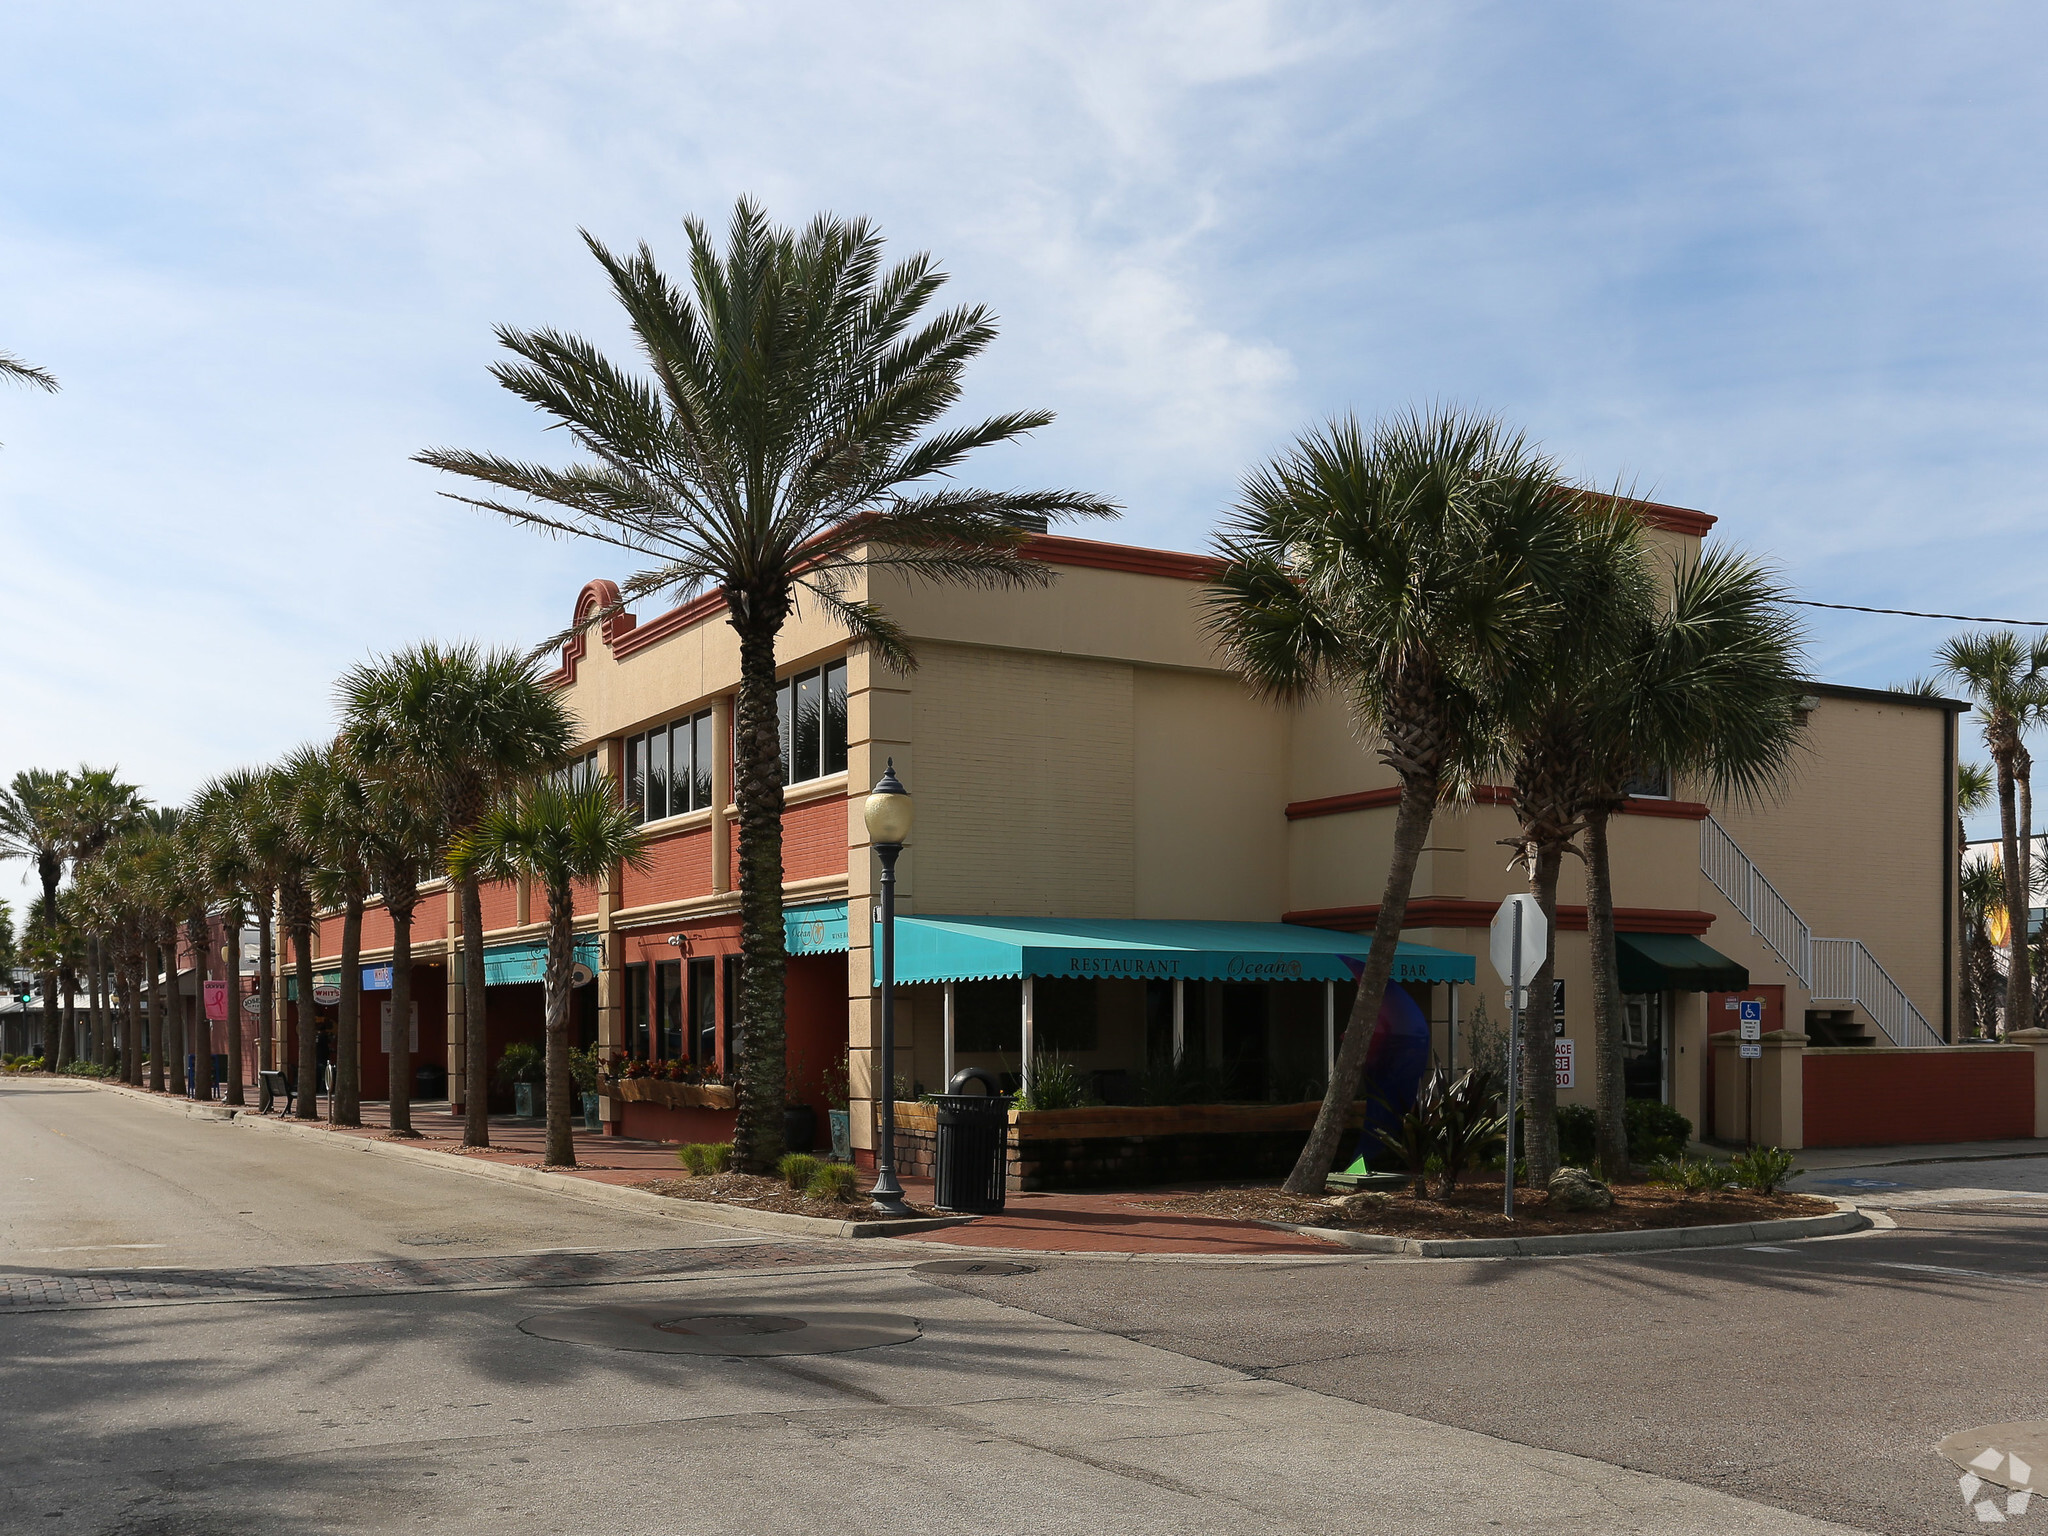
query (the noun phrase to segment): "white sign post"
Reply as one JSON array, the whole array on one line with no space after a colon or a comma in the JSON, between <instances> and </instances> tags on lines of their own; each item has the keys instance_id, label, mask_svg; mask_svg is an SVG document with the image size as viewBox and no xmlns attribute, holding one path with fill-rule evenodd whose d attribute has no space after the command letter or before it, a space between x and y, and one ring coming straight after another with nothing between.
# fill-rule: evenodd
<instances>
[{"instance_id":1,"label":"white sign post","mask_svg":"<svg viewBox=\"0 0 2048 1536\"><path fill-rule=\"evenodd\" d=\"M1515 1122L1519 1050L1523 1010L1527 1002L1527 978L1540 968L1548 952L1548 926L1534 895L1520 894L1506 898L1497 912L1490 930L1490 956L1493 966L1509 986L1511 1017L1507 1065L1505 1166L1504 1173L1504 1215L1512 1220L1515 1176Z\"/></svg>"}]
</instances>

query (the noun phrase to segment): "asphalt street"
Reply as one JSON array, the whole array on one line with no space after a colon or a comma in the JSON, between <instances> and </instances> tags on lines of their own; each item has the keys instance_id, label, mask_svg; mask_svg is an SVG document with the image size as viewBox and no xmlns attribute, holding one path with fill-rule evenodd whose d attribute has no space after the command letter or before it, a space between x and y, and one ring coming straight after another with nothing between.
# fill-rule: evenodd
<instances>
[{"instance_id":1,"label":"asphalt street","mask_svg":"<svg viewBox=\"0 0 2048 1536\"><path fill-rule=\"evenodd\" d=\"M1976 1529L1933 1442L1973 1423L2044 1416L2039 1218L2015 1197L1900 1210L1901 1230L1850 1239L1654 1259L1208 1263L1037 1259L1035 1272L1004 1280L918 1275L912 1264L960 1255L902 1242L815 1242L651 1218L300 1139L193 1118L89 1088L6 1081L0 1106L0 1530L163 1536L256 1532L1246 1532L1914 1532ZM827 1329L850 1310L904 1324L893 1342L846 1352L740 1358L664 1351L694 1331ZM626 1349L573 1341L602 1310L677 1321Z\"/></svg>"}]
</instances>

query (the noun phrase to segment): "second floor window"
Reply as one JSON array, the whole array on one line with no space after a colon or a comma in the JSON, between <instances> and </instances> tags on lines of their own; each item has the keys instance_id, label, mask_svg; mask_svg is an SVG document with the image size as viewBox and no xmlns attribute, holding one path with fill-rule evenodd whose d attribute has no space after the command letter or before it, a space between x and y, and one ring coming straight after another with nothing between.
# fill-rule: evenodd
<instances>
[{"instance_id":1,"label":"second floor window","mask_svg":"<svg viewBox=\"0 0 2048 1536\"><path fill-rule=\"evenodd\" d=\"M712 801L713 732L711 711L703 710L627 738L624 744L625 769L624 792L627 805L637 821L654 821L708 808Z\"/></svg>"},{"instance_id":2,"label":"second floor window","mask_svg":"<svg viewBox=\"0 0 2048 1536\"><path fill-rule=\"evenodd\" d=\"M565 789L578 788L595 779L602 770L600 764L601 754L599 750L594 749L575 756L569 763L556 772L556 780Z\"/></svg>"},{"instance_id":3,"label":"second floor window","mask_svg":"<svg viewBox=\"0 0 2048 1536\"><path fill-rule=\"evenodd\" d=\"M844 772L847 765L847 667L843 660L785 678L779 685L777 697L785 783L797 783Z\"/></svg>"}]
</instances>

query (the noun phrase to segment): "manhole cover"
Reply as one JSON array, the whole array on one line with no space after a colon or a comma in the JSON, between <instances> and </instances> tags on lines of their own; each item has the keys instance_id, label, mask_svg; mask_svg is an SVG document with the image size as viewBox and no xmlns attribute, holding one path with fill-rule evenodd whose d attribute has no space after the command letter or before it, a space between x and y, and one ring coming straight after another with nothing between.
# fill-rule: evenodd
<instances>
[{"instance_id":1,"label":"manhole cover","mask_svg":"<svg viewBox=\"0 0 2048 1536\"><path fill-rule=\"evenodd\" d=\"M519 1322L519 1329L530 1336L591 1347L626 1351L740 1357L825 1354L907 1342L920 1336L916 1319L886 1312L807 1311L799 1315L750 1313L736 1308L689 1310L673 1303L666 1306L601 1306L558 1309L533 1315Z\"/></svg>"},{"instance_id":2,"label":"manhole cover","mask_svg":"<svg viewBox=\"0 0 2048 1536\"><path fill-rule=\"evenodd\" d=\"M788 1332L806 1328L808 1324L800 1319L783 1316L752 1314L720 1314L679 1318L656 1324L657 1328L665 1332L709 1338L727 1338Z\"/></svg>"},{"instance_id":3,"label":"manhole cover","mask_svg":"<svg viewBox=\"0 0 2048 1536\"><path fill-rule=\"evenodd\" d=\"M1982 1523L2002 1523L2006 1517L2027 1513L2031 1497L2048 1490L2048 1421L2036 1420L1993 1424L1959 1432L1940 1442L1936 1450L1962 1470L1958 1482L1963 1499Z\"/></svg>"},{"instance_id":4,"label":"manhole cover","mask_svg":"<svg viewBox=\"0 0 2048 1536\"><path fill-rule=\"evenodd\" d=\"M1036 1267L1005 1261L946 1260L923 1263L913 1267L912 1273L952 1275L1001 1276L1036 1273Z\"/></svg>"}]
</instances>

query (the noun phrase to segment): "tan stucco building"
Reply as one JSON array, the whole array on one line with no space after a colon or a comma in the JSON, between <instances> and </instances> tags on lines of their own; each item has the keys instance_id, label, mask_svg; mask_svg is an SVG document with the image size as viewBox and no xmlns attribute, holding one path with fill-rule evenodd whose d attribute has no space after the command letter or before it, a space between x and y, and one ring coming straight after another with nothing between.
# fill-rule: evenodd
<instances>
[{"instance_id":1,"label":"tan stucco building","mask_svg":"<svg viewBox=\"0 0 2048 1536\"><path fill-rule=\"evenodd\" d=\"M905 676L888 671L823 617L802 612L782 637L794 761L785 824L793 1094L823 1111L836 1065L850 1068L854 1146L867 1149L873 1038L871 924L876 872L859 812L888 759L917 800L917 825L899 867L901 914L1061 919L1226 921L1369 932L1389 850L1396 788L1335 698L1287 709L1253 700L1204 635L1196 601L1212 563L1198 556L1048 536L1034 549L1059 575L1049 590L995 594L876 581L871 593L912 636L921 665ZM1736 1026L1735 998L1659 984L1670 938L1700 941L1748 973L1741 996L1765 1002L1765 1031L1924 1046L1954 1033L1956 705L1825 685L1812 690L1807 752L1786 795L1767 807L1706 805L1685 785L1647 785L1612 832L1620 929L1648 939L1633 957L1631 1091L1673 1102L1704 1131L1712 1123L1707 1035ZM737 646L715 596L640 623L620 615L571 645L557 677L584 728L590 761L632 788L647 811L656 860L578 898L593 983L584 991L584 1029L612 1050L722 1062L737 940L728 759ZM1172 1039L1244 1074L1251 1098L1318 1093L1331 988L1320 982L1204 982L1167 998L1156 981L1091 981L1085 1019L1042 1037L1112 1093L1124 1093ZM1520 877L1509 867L1512 809L1485 787L1470 806L1440 815L1414 885L1408 938L1478 960L1476 985L1416 984L1438 1050L1465 1054L1476 1000L1500 1020L1502 989L1484 959L1487 922ZM541 896L505 886L486 897L486 927L508 1032L536 1019ZM1591 1101L1591 1026L1581 870L1568 860L1559 921L1562 1036L1584 1060L1564 1100ZM945 987L904 987L895 1072L907 1085L938 1089L947 1063ZM974 1002L955 997L951 1064L1016 1069L1000 997L983 985ZM636 1133L695 1139L716 1132L710 1112L613 1103L611 1121ZM460 984L452 978L421 1016L421 1056L459 1067ZM1677 508L1649 507L1657 540L1694 550L1713 519ZM423 959L444 958L454 937L452 913L422 905ZM577 599L582 616L616 599L610 584L593 581ZM373 917L364 939L367 971L388 939ZM365 1092L378 1085L374 1030L366 1030Z\"/></svg>"}]
</instances>

